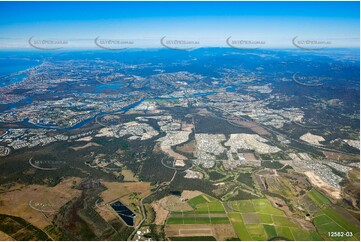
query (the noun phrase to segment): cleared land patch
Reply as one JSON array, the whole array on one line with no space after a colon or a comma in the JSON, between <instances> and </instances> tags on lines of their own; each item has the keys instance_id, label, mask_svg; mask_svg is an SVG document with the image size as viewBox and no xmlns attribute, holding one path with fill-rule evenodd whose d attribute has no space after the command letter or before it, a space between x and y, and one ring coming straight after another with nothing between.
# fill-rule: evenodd
<instances>
[{"instance_id":1,"label":"cleared land patch","mask_svg":"<svg viewBox=\"0 0 361 242\"><path fill-rule=\"evenodd\" d=\"M43 229L47 226L50 225L52 220L61 207L72 199L81 195L81 191L76 189L75 186L80 183L80 178L71 178L63 181L53 187L49 187L44 185L24 185L18 184L7 189L9 191L1 193L0 202L0 214L5 214L20 217L38 228Z\"/></svg>"}]
</instances>

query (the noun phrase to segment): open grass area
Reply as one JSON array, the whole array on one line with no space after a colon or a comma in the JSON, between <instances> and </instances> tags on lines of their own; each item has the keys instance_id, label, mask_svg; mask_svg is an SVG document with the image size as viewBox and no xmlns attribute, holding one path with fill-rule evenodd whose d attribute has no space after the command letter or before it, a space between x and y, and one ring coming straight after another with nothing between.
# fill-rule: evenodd
<instances>
[{"instance_id":1,"label":"open grass area","mask_svg":"<svg viewBox=\"0 0 361 242\"><path fill-rule=\"evenodd\" d=\"M198 204L195 208L195 212L198 213L225 213L223 206L221 202L208 202L210 203L205 202L207 203Z\"/></svg>"},{"instance_id":2,"label":"open grass area","mask_svg":"<svg viewBox=\"0 0 361 242\"><path fill-rule=\"evenodd\" d=\"M308 197L320 207L323 207L321 206L326 205L331 204L329 200L323 195L315 189L313 188L312 190L307 193Z\"/></svg>"},{"instance_id":3,"label":"open grass area","mask_svg":"<svg viewBox=\"0 0 361 242\"><path fill-rule=\"evenodd\" d=\"M284 215L284 213L282 211L277 209L272 206L271 202L266 199L253 199L252 202L255 210L260 213L276 215Z\"/></svg>"},{"instance_id":4,"label":"open grass area","mask_svg":"<svg viewBox=\"0 0 361 242\"><path fill-rule=\"evenodd\" d=\"M188 204L194 208L198 205L201 204L206 203L207 201L202 195L198 195L200 196L197 196L193 198L188 201Z\"/></svg>"},{"instance_id":5,"label":"open grass area","mask_svg":"<svg viewBox=\"0 0 361 242\"><path fill-rule=\"evenodd\" d=\"M250 212L256 212L256 211L251 200L242 200L238 201L232 201L228 202L228 205L232 210L245 213Z\"/></svg>"}]
</instances>

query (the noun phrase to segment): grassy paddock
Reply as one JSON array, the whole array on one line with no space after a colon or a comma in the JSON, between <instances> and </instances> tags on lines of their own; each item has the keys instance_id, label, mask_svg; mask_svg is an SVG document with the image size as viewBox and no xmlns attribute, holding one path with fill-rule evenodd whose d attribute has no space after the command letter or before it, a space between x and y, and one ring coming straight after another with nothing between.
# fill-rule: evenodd
<instances>
[{"instance_id":1,"label":"grassy paddock","mask_svg":"<svg viewBox=\"0 0 361 242\"><path fill-rule=\"evenodd\" d=\"M308 197L320 207L324 205L327 205L332 203L323 195L315 189L313 188L312 190L307 193Z\"/></svg>"}]
</instances>

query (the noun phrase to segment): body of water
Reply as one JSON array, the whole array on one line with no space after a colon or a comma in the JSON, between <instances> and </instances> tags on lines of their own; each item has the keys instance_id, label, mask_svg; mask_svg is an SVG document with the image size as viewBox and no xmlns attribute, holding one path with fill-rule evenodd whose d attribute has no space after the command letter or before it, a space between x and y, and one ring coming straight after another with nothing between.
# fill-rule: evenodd
<instances>
[{"instance_id":1,"label":"body of water","mask_svg":"<svg viewBox=\"0 0 361 242\"><path fill-rule=\"evenodd\" d=\"M123 204L119 201L117 201L113 203L112 202L111 206L124 221L128 226L134 226L134 219L136 215L129 209Z\"/></svg>"},{"instance_id":2,"label":"body of water","mask_svg":"<svg viewBox=\"0 0 361 242\"><path fill-rule=\"evenodd\" d=\"M27 76L23 73L24 74L14 75L17 73L36 66L41 64L40 62L35 60L19 59L12 59L0 58L0 87L10 85L14 83L19 82L24 78Z\"/></svg>"}]
</instances>

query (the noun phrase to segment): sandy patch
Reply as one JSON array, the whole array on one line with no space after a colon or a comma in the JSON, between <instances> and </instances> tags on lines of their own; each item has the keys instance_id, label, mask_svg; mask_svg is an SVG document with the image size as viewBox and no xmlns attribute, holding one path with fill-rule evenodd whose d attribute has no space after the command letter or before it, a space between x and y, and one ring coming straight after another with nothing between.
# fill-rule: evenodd
<instances>
[{"instance_id":1,"label":"sandy patch","mask_svg":"<svg viewBox=\"0 0 361 242\"><path fill-rule=\"evenodd\" d=\"M1 231L0 232L0 241L15 241L12 237Z\"/></svg>"},{"instance_id":2,"label":"sandy patch","mask_svg":"<svg viewBox=\"0 0 361 242\"><path fill-rule=\"evenodd\" d=\"M174 159L187 160L187 157L184 156L172 150L172 148L171 147L161 146L163 145L160 146L163 152L167 154L171 157L176 158Z\"/></svg>"},{"instance_id":3,"label":"sandy patch","mask_svg":"<svg viewBox=\"0 0 361 242\"><path fill-rule=\"evenodd\" d=\"M309 179L311 183L329 194L333 197L337 199L340 199L341 197L341 190L331 186L326 183L318 176L313 172L309 171L303 173L309 178Z\"/></svg>"},{"instance_id":4,"label":"sandy patch","mask_svg":"<svg viewBox=\"0 0 361 242\"><path fill-rule=\"evenodd\" d=\"M270 135L270 133L265 129L257 124L253 122L248 121L244 121L237 119L230 119L229 121L232 125L244 127L251 129L251 130L260 135Z\"/></svg>"},{"instance_id":5,"label":"sandy patch","mask_svg":"<svg viewBox=\"0 0 361 242\"><path fill-rule=\"evenodd\" d=\"M165 209L169 211L192 211L193 209L183 198L178 196L172 195L170 195L159 200L160 205Z\"/></svg>"},{"instance_id":6,"label":"sandy patch","mask_svg":"<svg viewBox=\"0 0 361 242\"><path fill-rule=\"evenodd\" d=\"M181 195L182 198L189 200L195 197L203 194L202 192L198 191L184 190Z\"/></svg>"},{"instance_id":7,"label":"sandy patch","mask_svg":"<svg viewBox=\"0 0 361 242\"><path fill-rule=\"evenodd\" d=\"M195 179L201 179L203 178L203 174L200 172L194 171L189 169L185 171L186 175L185 174L184 178Z\"/></svg>"},{"instance_id":8,"label":"sandy patch","mask_svg":"<svg viewBox=\"0 0 361 242\"><path fill-rule=\"evenodd\" d=\"M127 182L137 182L139 181L137 177L135 177L134 173L130 170L122 170L121 173L124 177L124 181Z\"/></svg>"},{"instance_id":9,"label":"sandy patch","mask_svg":"<svg viewBox=\"0 0 361 242\"><path fill-rule=\"evenodd\" d=\"M179 160L175 160L174 167L184 167L186 165L184 161L185 160L183 160L177 159Z\"/></svg>"},{"instance_id":10,"label":"sandy patch","mask_svg":"<svg viewBox=\"0 0 361 242\"><path fill-rule=\"evenodd\" d=\"M101 128L98 132L99 133L94 136L98 137L113 137L114 133L112 129L113 128L107 127L103 127L105 128Z\"/></svg>"},{"instance_id":11,"label":"sandy patch","mask_svg":"<svg viewBox=\"0 0 361 242\"><path fill-rule=\"evenodd\" d=\"M191 140L193 141L188 142L183 145L179 146L176 147L176 149L182 152L189 154L193 154L196 150L196 145L195 140Z\"/></svg>"},{"instance_id":12,"label":"sandy patch","mask_svg":"<svg viewBox=\"0 0 361 242\"><path fill-rule=\"evenodd\" d=\"M273 153L279 152L280 150L278 147L269 145L267 144L268 140L263 138L260 136L256 134L245 134L241 133L243 134L231 134L230 137L227 142L224 143L225 146L229 146L230 147L230 151L234 153L238 153L238 150L241 149L253 150L260 154L264 154Z\"/></svg>"},{"instance_id":13,"label":"sandy patch","mask_svg":"<svg viewBox=\"0 0 361 242\"><path fill-rule=\"evenodd\" d=\"M182 143L187 142L191 131L168 131L165 137L163 137L157 140L160 141L160 147L163 152L176 159L185 160L188 158L176 152L172 149L172 146L175 146Z\"/></svg>"},{"instance_id":14,"label":"sandy patch","mask_svg":"<svg viewBox=\"0 0 361 242\"><path fill-rule=\"evenodd\" d=\"M322 151L325 156L330 159L337 160L352 160L350 161L356 160L358 161L360 159L359 156L354 155L350 155L342 153L330 152L326 151Z\"/></svg>"},{"instance_id":15,"label":"sandy patch","mask_svg":"<svg viewBox=\"0 0 361 242\"><path fill-rule=\"evenodd\" d=\"M160 203L159 201L154 201L156 202L151 203L151 205L154 210L156 214L156 216L154 222L155 224L159 225L163 225L165 222L169 213L169 211L163 208Z\"/></svg>"},{"instance_id":16,"label":"sandy patch","mask_svg":"<svg viewBox=\"0 0 361 242\"><path fill-rule=\"evenodd\" d=\"M97 147L102 146L98 144L93 142L89 142L91 143L88 143L82 146L70 147L72 149L76 151L80 150L94 146Z\"/></svg>"},{"instance_id":17,"label":"sandy patch","mask_svg":"<svg viewBox=\"0 0 361 242\"><path fill-rule=\"evenodd\" d=\"M169 224L165 226L165 232L168 238L169 237L177 237L200 236L213 236L219 241L224 241L229 238L235 238L237 237L231 224L218 224L214 225L208 224L187 224L189 225L181 224L173 224L169 225Z\"/></svg>"},{"instance_id":18,"label":"sandy patch","mask_svg":"<svg viewBox=\"0 0 361 242\"><path fill-rule=\"evenodd\" d=\"M244 157L246 161L256 161L257 159L254 154L255 153L243 153L243 157Z\"/></svg>"},{"instance_id":19,"label":"sandy patch","mask_svg":"<svg viewBox=\"0 0 361 242\"><path fill-rule=\"evenodd\" d=\"M305 134L300 137L300 139L310 144L317 145L323 145L318 142L326 141L325 140L322 136L314 135L309 132Z\"/></svg>"},{"instance_id":20,"label":"sandy patch","mask_svg":"<svg viewBox=\"0 0 361 242\"><path fill-rule=\"evenodd\" d=\"M343 141L348 144L348 145L360 150L360 141L358 140L350 140L344 139Z\"/></svg>"},{"instance_id":21,"label":"sandy patch","mask_svg":"<svg viewBox=\"0 0 361 242\"><path fill-rule=\"evenodd\" d=\"M93 138L90 136L85 136L87 137L82 137L82 138L75 140L78 141L91 141Z\"/></svg>"}]
</instances>

